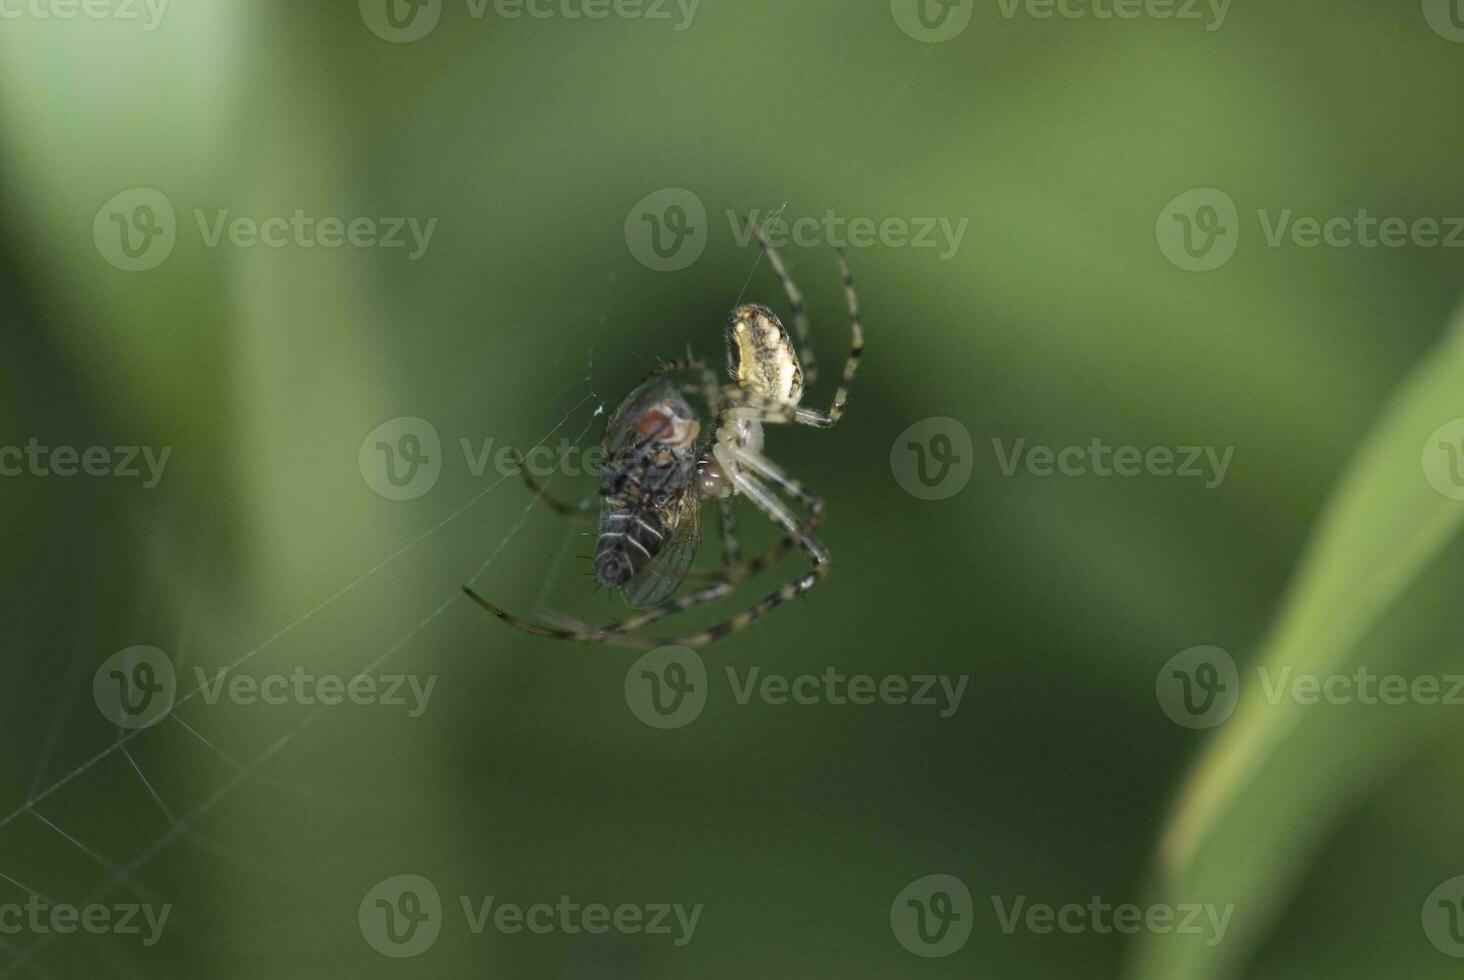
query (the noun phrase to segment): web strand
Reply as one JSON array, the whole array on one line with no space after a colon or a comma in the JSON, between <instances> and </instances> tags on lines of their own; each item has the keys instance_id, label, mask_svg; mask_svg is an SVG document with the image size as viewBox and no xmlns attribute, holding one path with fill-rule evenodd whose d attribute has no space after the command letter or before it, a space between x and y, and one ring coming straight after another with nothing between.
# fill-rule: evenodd
<instances>
[{"instance_id":1,"label":"web strand","mask_svg":"<svg viewBox=\"0 0 1464 980\"><path fill-rule=\"evenodd\" d=\"M508 478L506 473L495 480L455 511L311 608L305 613L226 666L218 676L223 679L273 644L311 620L320 612L362 584L464 514ZM147 729L136 729L127 733L106 748L96 753L38 793L33 794L21 805L0 819L0 830L31 810L63 787L107 758ZM552 429L531 448L539 448L581 408L596 397L592 391L579 400ZM173 711L204 691L204 686L200 685L173 703Z\"/></svg>"}]
</instances>

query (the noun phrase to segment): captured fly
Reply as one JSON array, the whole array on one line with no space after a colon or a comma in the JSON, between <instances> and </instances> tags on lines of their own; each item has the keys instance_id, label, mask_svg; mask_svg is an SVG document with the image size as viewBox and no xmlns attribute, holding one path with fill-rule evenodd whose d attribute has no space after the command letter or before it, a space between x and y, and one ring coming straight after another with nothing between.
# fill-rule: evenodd
<instances>
[{"instance_id":1,"label":"captured fly","mask_svg":"<svg viewBox=\"0 0 1464 980\"><path fill-rule=\"evenodd\" d=\"M700 540L700 514L702 499L696 484L700 426L698 418L675 384L663 377L652 377L633 390L610 417L603 443L604 456L599 468L601 479L599 533L594 560L595 574L601 585L621 590L629 605L641 608L658 604L675 591L691 563Z\"/></svg>"}]
</instances>

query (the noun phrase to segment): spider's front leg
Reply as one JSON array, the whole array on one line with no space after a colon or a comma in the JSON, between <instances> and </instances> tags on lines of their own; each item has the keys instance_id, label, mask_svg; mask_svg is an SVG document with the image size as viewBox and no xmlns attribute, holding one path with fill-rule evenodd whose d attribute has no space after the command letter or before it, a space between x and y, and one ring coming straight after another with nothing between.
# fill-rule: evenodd
<instances>
[{"instance_id":1,"label":"spider's front leg","mask_svg":"<svg viewBox=\"0 0 1464 980\"><path fill-rule=\"evenodd\" d=\"M829 558L826 548L811 534L811 529L822 519L823 501L763 456L735 443L720 440L713 446L713 453L722 470L739 493L746 497L769 518L779 525L808 555L815 566L827 565ZM809 520L800 522L787 505L756 477L764 477L804 504L809 509Z\"/></svg>"},{"instance_id":2,"label":"spider's front leg","mask_svg":"<svg viewBox=\"0 0 1464 980\"><path fill-rule=\"evenodd\" d=\"M747 447L734 443L719 442L716 450L725 450L724 455L732 460L734 467L749 470L761 477L770 481L790 496L802 503L808 510L811 525L821 522L824 505L823 499L806 488L803 484L765 456Z\"/></svg>"},{"instance_id":3,"label":"spider's front leg","mask_svg":"<svg viewBox=\"0 0 1464 980\"><path fill-rule=\"evenodd\" d=\"M804 373L805 383L811 385L816 383L818 372L812 345L808 315L802 294L794 282L777 250L770 244L761 228L749 217L746 223L757 239L773 270L783 287L793 314L794 327L797 338L797 355Z\"/></svg>"}]
</instances>

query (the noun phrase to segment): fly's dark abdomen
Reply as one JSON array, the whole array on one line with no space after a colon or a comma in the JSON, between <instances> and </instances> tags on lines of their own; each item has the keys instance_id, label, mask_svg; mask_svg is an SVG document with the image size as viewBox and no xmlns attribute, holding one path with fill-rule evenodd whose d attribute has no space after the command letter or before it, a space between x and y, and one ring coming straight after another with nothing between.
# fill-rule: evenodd
<instances>
[{"instance_id":1,"label":"fly's dark abdomen","mask_svg":"<svg viewBox=\"0 0 1464 980\"><path fill-rule=\"evenodd\" d=\"M621 506L609 510L603 515L595 557L595 569L598 582L607 587L622 587L644 569L661 550L665 543L668 532L664 519L656 511Z\"/></svg>"},{"instance_id":2,"label":"fly's dark abdomen","mask_svg":"<svg viewBox=\"0 0 1464 980\"><path fill-rule=\"evenodd\" d=\"M648 607L661 601L676 588L694 552L698 528L695 470L699 449L700 422L674 383L666 377L656 376L646 380L622 402L607 425L600 467L601 520L594 564L599 584L619 590L633 607Z\"/></svg>"}]
</instances>

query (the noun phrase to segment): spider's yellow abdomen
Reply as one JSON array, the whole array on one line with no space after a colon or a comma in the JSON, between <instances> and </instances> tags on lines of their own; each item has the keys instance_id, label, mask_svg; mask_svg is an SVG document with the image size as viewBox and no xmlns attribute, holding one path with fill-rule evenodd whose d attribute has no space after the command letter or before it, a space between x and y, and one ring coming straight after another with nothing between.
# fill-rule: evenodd
<instances>
[{"instance_id":1,"label":"spider's yellow abdomen","mask_svg":"<svg viewBox=\"0 0 1464 980\"><path fill-rule=\"evenodd\" d=\"M800 402L803 392L803 374L796 351L785 329L775 314L764 306L745 305L736 308L730 316L727 342L730 373L739 386L767 398L793 404Z\"/></svg>"}]
</instances>

